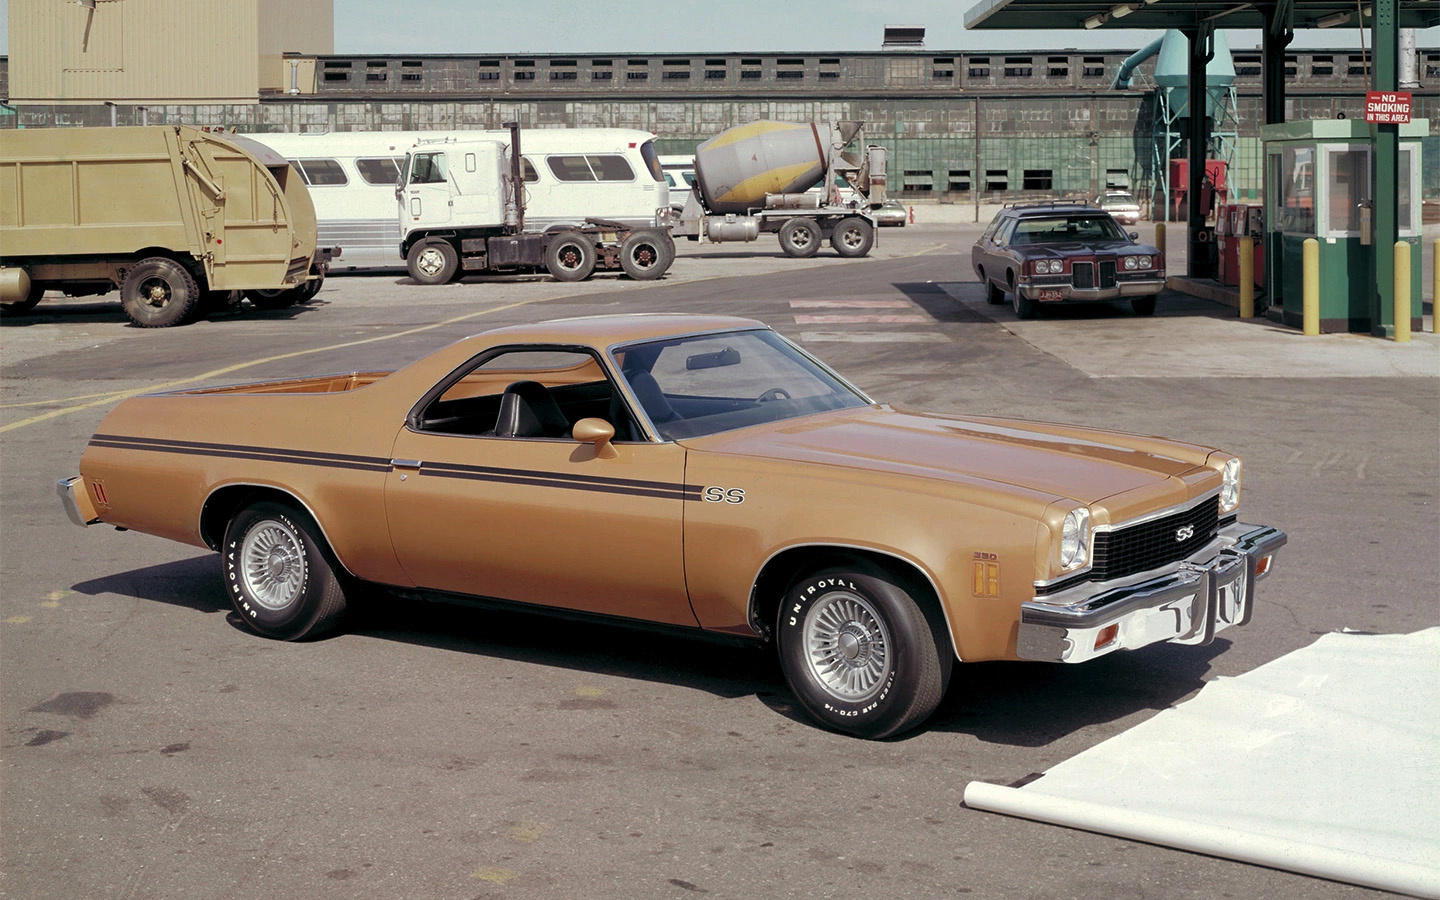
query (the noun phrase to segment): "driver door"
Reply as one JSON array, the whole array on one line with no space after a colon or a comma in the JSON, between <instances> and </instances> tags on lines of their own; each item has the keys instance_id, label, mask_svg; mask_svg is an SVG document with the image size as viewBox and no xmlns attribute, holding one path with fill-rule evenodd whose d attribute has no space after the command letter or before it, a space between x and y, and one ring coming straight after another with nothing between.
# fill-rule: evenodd
<instances>
[{"instance_id":1,"label":"driver door","mask_svg":"<svg viewBox=\"0 0 1440 900\"><path fill-rule=\"evenodd\" d=\"M584 396L564 411L567 416L604 417L608 379L593 356L575 351L565 366L543 370L515 368L503 355L459 378L436 399L458 415L419 415L397 433L384 496L391 537L400 564L416 586L432 590L688 626L698 625L689 605L683 573L682 511L690 491L684 486L685 450L674 443L613 441L614 458L599 456L594 445L565 437L496 437L492 412L508 384L524 380L540 381L558 397Z\"/></svg>"},{"instance_id":2,"label":"driver door","mask_svg":"<svg viewBox=\"0 0 1440 900\"><path fill-rule=\"evenodd\" d=\"M403 204L412 228L448 223L451 218L452 195L448 175L448 155L442 151L413 152L407 172L408 178L403 188Z\"/></svg>"}]
</instances>

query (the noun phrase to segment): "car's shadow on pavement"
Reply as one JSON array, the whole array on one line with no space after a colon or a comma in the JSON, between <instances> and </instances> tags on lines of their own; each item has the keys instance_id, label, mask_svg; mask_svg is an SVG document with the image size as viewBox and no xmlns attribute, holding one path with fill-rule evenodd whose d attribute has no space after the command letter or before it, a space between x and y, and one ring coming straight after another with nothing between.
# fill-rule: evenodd
<instances>
[{"instance_id":1,"label":"car's shadow on pavement","mask_svg":"<svg viewBox=\"0 0 1440 900\"><path fill-rule=\"evenodd\" d=\"M792 698L771 645L721 643L679 631L659 631L518 610L475 607L402 598L372 587L352 591L351 609L337 632L507 660L553 669L585 672L687 687L729 700L750 696L786 719L819 729ZM1212 659L1230 645L1221 638L1207 647L1158 647L1111 655L1080 665L997 662L956 664L946 698L931 719L899 740L935 731L971 735L986 743L1031 747L1048 745L1086 727L1117 720L1143 710L1161 710L1202 687ZM71 589L89 595L112 593L208 613L225 612L228 625L260 641L232 610L222 589L219 556L206 554L77 583Z\"/></svg>"}]
</instances>

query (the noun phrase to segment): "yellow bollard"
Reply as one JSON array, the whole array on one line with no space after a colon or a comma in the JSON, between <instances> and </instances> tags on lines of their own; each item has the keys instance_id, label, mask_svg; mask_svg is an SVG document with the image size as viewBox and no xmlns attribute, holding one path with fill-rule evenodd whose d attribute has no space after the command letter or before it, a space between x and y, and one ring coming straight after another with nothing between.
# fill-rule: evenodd
<instances>
[{"instance_id":1,"label":"yellow bollard","mask_svg":"<svg viewBox=\"0 0 1440 900\"><path fill-rule=\"evenodd\" d=\"M1319 242L1314 238L1308 238L1303 243L1302 268L1302 334L1307 335L1318 335L1320 331L1319 295L1320 291L1319 276Z\"/></svg>"},{"instance_id":2,"label":"yellow bollard","mask_svg":"<svg viewBox=\"0 0 1440 900\"><path fill-rule=\"evenodd\" d=\"M1163 259L1166 251L1166 226L1164 222L1157 222L1155 225L1155 238L1154 243ZM1437 241L1437 246L1440 246L1440 241Z\"/></svg>"},{"instance_id":3,"label":"yellow bollard","mask_svg":"<svg viewBox=\"0 0 1440 900\"><path fill-rule=\"evenodd\" d=\"M1254 299L1254 242L1252 236L1240 236L1238 243L1239 291L1239 316L1243 319L1253 318L1255 314Z\"/></svg>"},{"instance_id":4,"label":"yellow bollard","mask_svg":"<svg viewBox=\"0 0 1440 900\"><path fill-rule=\"evenodd\" d=\"M1394 339L1398 344L1411 341L1411 262L1410 247L1408 241L1400 240L1394 244Z\"/></svg>"}]
</instances>

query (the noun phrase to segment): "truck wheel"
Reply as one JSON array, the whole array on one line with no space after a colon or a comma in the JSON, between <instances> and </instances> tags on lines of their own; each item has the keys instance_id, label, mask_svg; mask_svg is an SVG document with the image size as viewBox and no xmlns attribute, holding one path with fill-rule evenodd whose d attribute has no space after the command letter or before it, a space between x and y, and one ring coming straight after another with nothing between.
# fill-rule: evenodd
<instances>
[{"instance_id":1,"label":"truck wheel","mask_svg":"<svg viewBox=\"0 0 1440 900\"><path fill-rule=\"evenodd\" d=\"M222 549L224 584L235 610L247 626L261 635L291 641L321 633L332 627L346 608L345 594L336 572L340 569L314 523L305 514L289 506L267 500L240 511L228 524Z\"/></svg>"},{"instance_id":2,"label":"truck wheel","mask_svg":"<svg viewBox=\"0 0 1440 900\"><path fill-rule=\"evenodd\" d=\"M861 218L852 216L841 220L834 229L831 238L832 246L840 256L850 258L865 257L874 245L874 230L868 222Z\"/></svg>"},{"instance_id":3,"label":"truck wheel","mask_svg":"<svg viewBox=\"0 0 1440 900\"><path fill-rule=\"evenodd\" d=\"M822 238L820 227L811 219L796 217L785 222L779 232L779 242L784 253L794 258L806 258L814 256L819 250Z\"/></svg>"},{"instance_id":4,"label":"truck wheel","mask_svg":"<svg viewBox=\"0 0 1440 900\"><path fill-rule=\"evenodd\" d=\"M576 232L566 232L558 235L552 239L545 252L545 264L548 271L556 280L564 282L577 282L588 278L594 270L596 263L595 247L588 237Z\"/></svg>"},{"instance_id":5,"label":"truck wheel","mask_svg":"<svg viewBox=\"0 0 1440 900\"><path fill-rule=\"evenodd\" d=\"M121 298L123 311L139 327L167 327L179 324L188 319L200 296L199 288L193 276L179 263L164 257L153 257L142 260L129 269L121 285Z\"/></svg>"},{"instance_id":6,"label":"truck wheel","mask_svg":"<svg viewBox=\"0 0 1440 900\"><path fill-rule=\"evenodd\" d=\"M634 280L652 280L658 278L666 272L674 260L675 250L673 242L668 235L650 231L637 231L628 236L622 244L620 255L621 266L627 275Z\"/></svg>"},{"instance_id":7,"label":"truck wheel","mask_svg":"<svg viewBox=\"0 0 1440 900\"><path fill-rule=\"evenodd\" d=\"M271 310L285 308L301 301L303 294L303 288L298 287L279 290L261 289L246 290L243 295L258 309Z\"/></svg>"},{"instance_id":8,"label":"truck wheel","mask_svg":"<svg viewBox=\"0 0 1440 900\"><path fill-rule=\"evenodd\" d=\"M300 293L300 298L298 302L305 303L317 296L323 285L326 275L326 269L322 268L315 273L316 277L308 281L299 289Z\"/></svg>"},{"instance_id":9,"label":"truck wheel","mask_svg":"<svg viewBox=\"0 0 1440 900\"><path fill-rule=\"evenodd\" d=\"M1138 297L1131 300L1132 309L1135 315L1140 316L1151 316L1155 313L1157 299L1154 295L1147 297Z\"/></svg>"},{"instance_id":10,"label":"truck wheel","mask_svg":"<svg viewBox=\"0 0 1440 900\"><path fill-rule=\"evenodd\" d=\"M820 570L797 582L787 593L777 624L777 642L782 670L796 698L813 717L828 728L867 738L883 738L914 727L934 712L945 692L953 661L942 623L934 622L898 580L880 568L858 563Z\"/></svg>"},{"instance_id":11,"label":"truck wheel","mask_svg":"<svg viewBox=\"0 0 1440 900\"><path fill-rule=\"evenodd\" d=\"M441 284L450 281L457 271L459 262L458 255L453 245L449 242L442 239L429 239L418 242L412 246L407 257L407 267L411 278L422 284Z\"/></svg>"}]
</instances>

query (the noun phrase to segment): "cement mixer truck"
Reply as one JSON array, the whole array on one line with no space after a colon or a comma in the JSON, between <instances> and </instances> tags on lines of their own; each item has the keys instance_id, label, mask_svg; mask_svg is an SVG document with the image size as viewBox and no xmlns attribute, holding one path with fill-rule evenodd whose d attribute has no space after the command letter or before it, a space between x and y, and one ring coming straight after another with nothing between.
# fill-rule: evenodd
<instances>
[{"instance_id":1,"label":"cement mixer truck","mask_svg":"<svg viewBox=\"0 0 1440 900\"><path fill-rule=\"evenodd\" d=\"M782 251L794 258L812 257L827 240L841 257L862 257L868 254L875 242L875 222L869 210L885 198L886 148L863 144L863 123L841 121L834 126L761 120L727 130L698 146L695 157L695 183L671 232L673 236L714 242L755 241L761 233L777 234ZM842 201L836 179L853 188L856 200ZM852 145L864 150L855 154L845 152Z\"/></svg>"}]
</instances>

